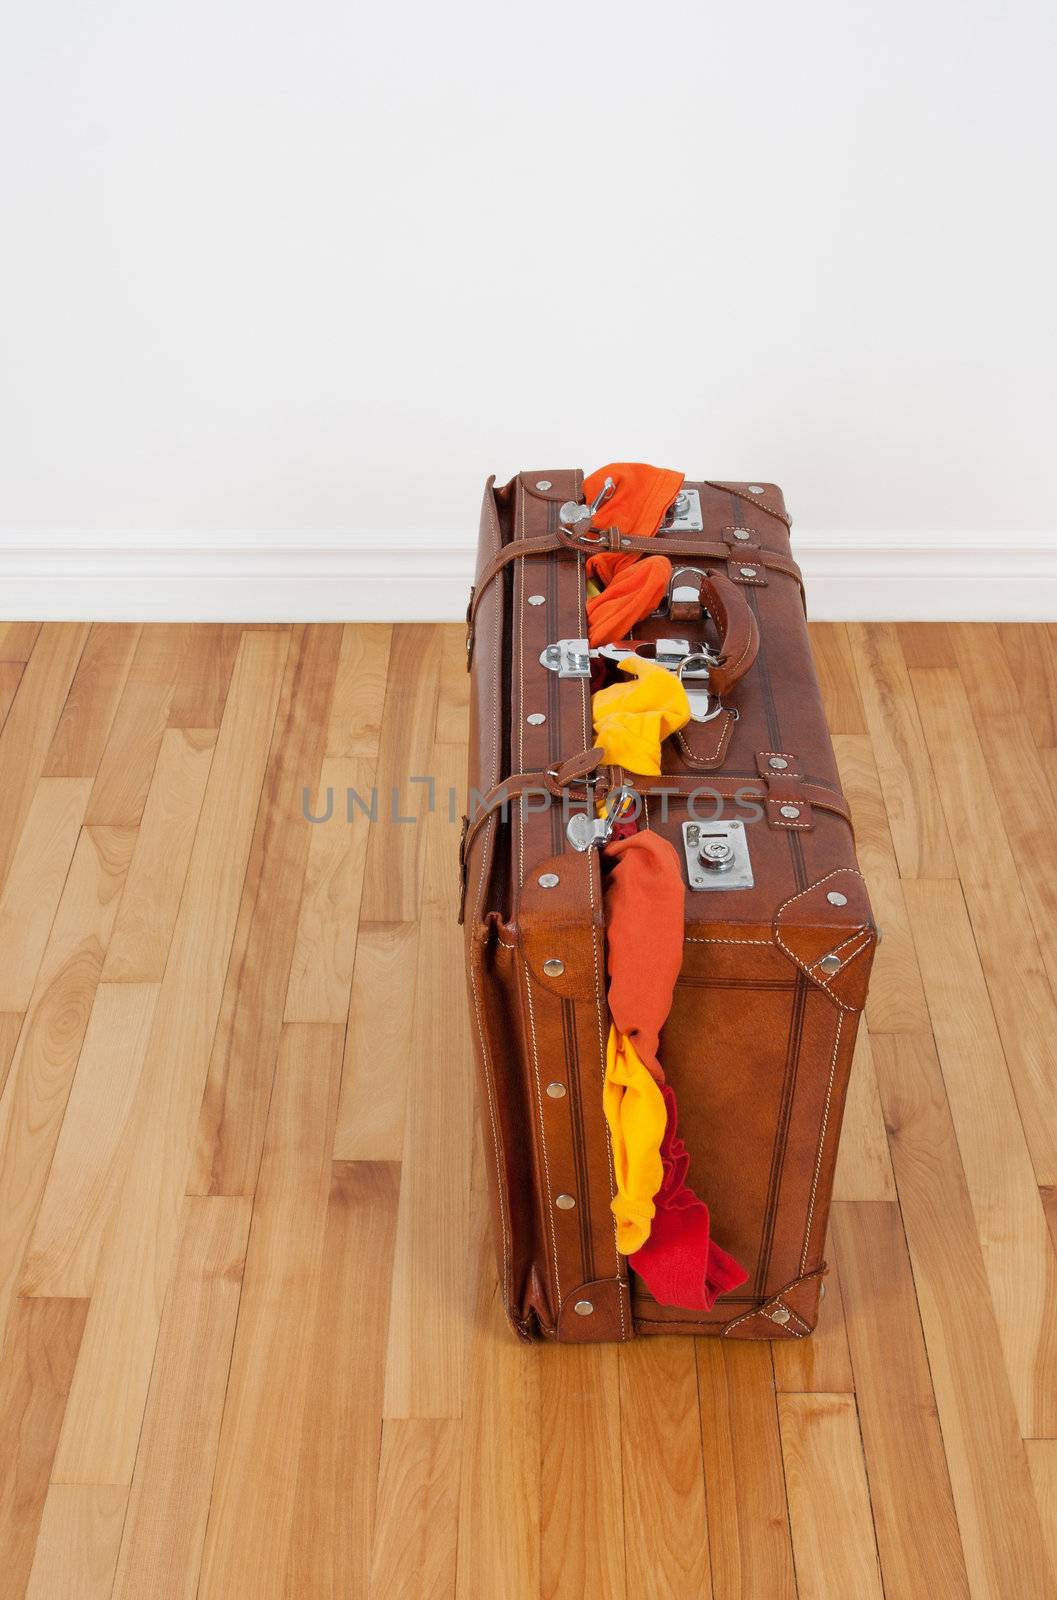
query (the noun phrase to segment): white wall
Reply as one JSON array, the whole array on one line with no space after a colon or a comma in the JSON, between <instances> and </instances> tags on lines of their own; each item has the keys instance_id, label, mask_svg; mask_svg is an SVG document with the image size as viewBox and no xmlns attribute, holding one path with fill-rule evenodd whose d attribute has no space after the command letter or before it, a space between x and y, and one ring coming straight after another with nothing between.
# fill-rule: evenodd
<instances>
[{"instance_id":1,"label":"white wall","mask_svg":"<svg viewBox=\"0 0 1057 1600\"><path fill-rule=\"evenodd\" d=\"M1049 0L715 4L350 5L347 0L184 0L166 5L135 0L13 0L0 11L0 570L17 605L52 572L51 595L96 604L77 569L108 571L106 549L122 534L129 574L151 540L175 562L171 583L199 571L192 548L228 535L243 605L275 608L298 574L269 589L252 555L260 534L275 546L401 548L418 529L460 567L486 472L634 457L728 478L765 476L783 483L804 548L927 543L957 567L966 549L1013 551L1020 592L1001 601L1024 615L1057 602L1053 573L1055 313L1055 9ZM840 603L870 610L869 584Z\"/></svg>"}]
</instances>

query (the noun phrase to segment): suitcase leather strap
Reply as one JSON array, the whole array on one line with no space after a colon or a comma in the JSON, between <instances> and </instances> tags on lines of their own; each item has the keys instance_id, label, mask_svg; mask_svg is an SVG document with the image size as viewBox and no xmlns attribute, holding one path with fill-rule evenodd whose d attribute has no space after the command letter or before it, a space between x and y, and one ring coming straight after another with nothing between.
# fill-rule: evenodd
<instances>
[{"instance_id":1,"label":"suitcase leather strap","mask_svg":"<svg viewBox=\"0 0 1057 1600\"><path fill-rule=\"evenodd\" d=\"M776 795L774 789L775 779L710 776L705 784L698 775L636 775L616 766L599 764L603 751L595 746L548 770L512 774L483 795L472 817L464 817L460 849L459 924L463 922L468 855L475 836L492 812L524 794L545 792L555 799L567 797L577 801L604 800L611 791L625 787L645 796L682 796L701 792L742 802L761 801L770 827L801 830L811 827L810 812L812 807L837 815L852 827L851 811L843 794L825 785L809 781L795 774ZM794 810L792 818L781 815L783 806Z\"/></svg>"},{"instance_id":2,"label":"suitcase leather strap","mask_svg":"<svg viewBox=\"0 0 1057 1600\"><path fill-rule=\"evenodd\" d=\"M564 552L584 558L605 551L695 558L699 561L723 562L732 581L744 581L737 560L738 552L728 543L667 537L639 538L624 535L616 528L584 532L560 529L544 534L518 539L506 545L486 564L471 592L467 610L467 665L471 660L477 611L490 584L511 562L527 557ZM752 565L788 575L795 579L803 597L804 587L801 570L792 557L755 545L751 549Z\"/></svg>"}]
</instances>

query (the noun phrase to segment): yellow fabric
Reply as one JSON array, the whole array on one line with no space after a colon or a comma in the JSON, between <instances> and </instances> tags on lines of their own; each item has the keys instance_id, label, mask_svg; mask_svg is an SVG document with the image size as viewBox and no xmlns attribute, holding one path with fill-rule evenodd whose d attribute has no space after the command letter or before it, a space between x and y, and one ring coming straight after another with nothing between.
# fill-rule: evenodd
<instances>
[{"instance_id":1,"label":"yellow fabric","mask_svg":"<svg viewBox=\"0 0 1057 1600\"><path fill-rule=\"evenodd\" d=\"M622 659L618 665L631 677L628 682L617 682L596 692L592 698L592 714L596 744L604 749L604 763L625 766L632 774L657 775L661 772L660 757L662 740L690 721L690 708L685 689L677 677L654 662L633 655Z\"/></svg>"},{"instance_id":2,"label":"yellow fabric","mask_svg":"<svg viewBox=\"0 0 1057 1600\"><path fill-rule=\"evenodd\" d=\"M602 1098L611 1140L614 1171L617 1193L610 1205L617 1222L617 1249L626 1256L635 1253L648 1240L655 1210L654 1199L664 1179L660 1148L667 1121L667 1110L661 1091L629 1040L611 1025Z\"/></svg>"}]
</instances>

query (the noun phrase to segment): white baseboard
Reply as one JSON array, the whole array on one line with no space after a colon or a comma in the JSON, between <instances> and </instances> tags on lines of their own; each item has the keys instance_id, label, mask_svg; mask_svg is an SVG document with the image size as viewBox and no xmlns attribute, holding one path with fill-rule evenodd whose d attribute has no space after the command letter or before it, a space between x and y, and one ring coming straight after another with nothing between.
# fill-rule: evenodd
<instances>
[{"instance_id":1,"label":"white baseboard","mask_svg":"<svg viewBox=\"0 0 1057 1600\"><path fill-rule=\"evenodd\" d=\"M0 618L7 620L462 620L473 564L474 538L447 533L347 534L290 533L76 533L0 533ZM794 551L804 570L813 620L1057 620L1057 533L997 534L989 532L809 533L794 533Z\"/></svg>"}]
</instances>

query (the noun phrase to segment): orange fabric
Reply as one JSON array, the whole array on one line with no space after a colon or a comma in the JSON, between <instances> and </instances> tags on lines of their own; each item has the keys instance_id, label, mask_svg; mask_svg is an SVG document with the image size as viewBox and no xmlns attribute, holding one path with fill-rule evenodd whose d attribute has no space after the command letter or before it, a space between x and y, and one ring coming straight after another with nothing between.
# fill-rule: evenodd
<instances>
[{"instance_id":1,"label":"orange fabric","mask_svg":"<svg viewBox=\"0 0 1057 1600\"><path fill-rule=\"evenodd\" d=\"M585 501L590 504L601 490L607 475L614 480L614 492L598 511L597 520L599 526L615 526L628 536L653 537L684 483L684 474L640 463L611 463L587 477L583 485ZM587 560L587 572L609 585L616 575L638 559L635 553L600 552Z\"/></svg>"},{"instance_id":2,"label":"orange fabric","mask_svg":"<svg viewBox=\"0 0 1057 1600\"><path fill-rule=\"evenodd\" d=\"M685 890L678 855L670 842L647 829L605 845L604 854L609 867L604 892L610 1013L617 1032L632 1043L637 1056L657 1083L664 1083L664 1074L658 1059L659 1035L670 1009L683 954Z\"/></svg>"},{"instance_id":3,"label":"orange fabric","mask_svg":"<svg viewBox=\"0 0 1057 1600\"><path fill-rule=\"evenodd\" d=\"M631 628L659 606L666 592L671 576L671 561L660 555L641 558L617 574L605 589L587 601L589 644L593 648L629 637Z\"/></svg>"}]
</instances>

